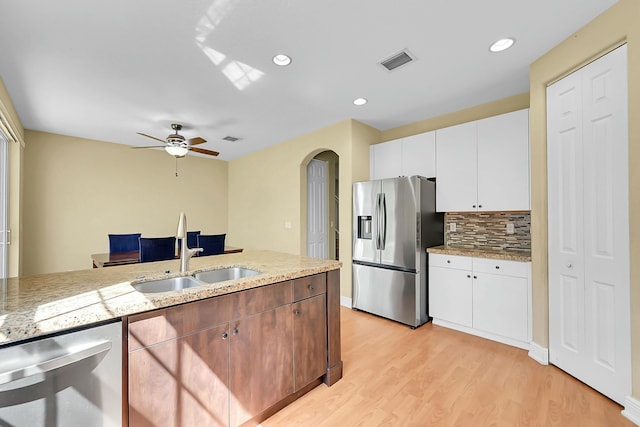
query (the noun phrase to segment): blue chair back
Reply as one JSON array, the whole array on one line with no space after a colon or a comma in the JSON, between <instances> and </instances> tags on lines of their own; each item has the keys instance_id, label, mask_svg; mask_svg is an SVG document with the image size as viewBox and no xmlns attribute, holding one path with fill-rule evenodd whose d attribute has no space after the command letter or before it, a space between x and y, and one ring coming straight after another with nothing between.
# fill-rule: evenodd
<instances>
[{"instance_id":1,"label":"blue chair back","mask_svg":"<svg viewBox=\"0 0 640 427\"><path fill-rule=\"evenodd\" d=\"M141 237L141 233L134 233L132 234L108 234L109 242L109 252L112 253L122 252L137 251L139 250L139 238Z\"/></svg>"},{"instance_id":2,"label":"blue chair back","mask_svg":"<svg viewBox=\"0 0 640 427\"><path fill-rule=\"evenodd\" d=\"M223 254L224 253L225 241L226 234L210 235L206 235L200 234L198 236L197 247L201 248L204 250L198 254L201 256Z\"/></svg>"},{"instance_id":3,"label":"blue chair back","mask_svg":"<svg viewBox=\"0 0 640 427\"><path fill-rule=\"evenodd\" d=\"M198 231L188 231L187 234L187 244L188 248L193 248L197 247L197 237L202 232ZM181 248L182 239L178 239L178 250L182 249Z\"/></svg>"},{"instance_id":4,"label":"blue chair back","mask_svg":"<svg viewBox=\"0 0 640 427\"><path fill-rule=\"evenodd\" d=\"M140 253L140 262L146 262L166 260L175 259L175 251L176 237L146 238L139 237Z\"/></svg>"}]
</instances>

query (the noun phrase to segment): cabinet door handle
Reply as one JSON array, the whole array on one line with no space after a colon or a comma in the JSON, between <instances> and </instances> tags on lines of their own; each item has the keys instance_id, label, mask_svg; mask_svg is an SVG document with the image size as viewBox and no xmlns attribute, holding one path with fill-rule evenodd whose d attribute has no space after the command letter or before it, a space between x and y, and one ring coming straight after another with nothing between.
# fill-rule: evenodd
<instances>
[{"instance_id":1,"label":"cabinet door handle","mask_svg":"<svg viewBox=\"0 0 640 427\"><path fill-rule=\"evenodd\" d=\"M477 276L474 275L473 278L476 279L477 279Z\"/></svg>"},{"instance_id":2,"label":"cabinet door handle","mask_svg":"<svg viewBox=\"0 0 640 427\"><path fill-rule=\"evenodd\" d=\"M471 275L467 275L467 278L471 278Z\"/></svg>"},{"instance_id":3,"label":"cabinet door handle","mask_svg":"<svg viewBox=\"0 0 640 427\"><path fill-rule=\"evenodd\" d=\"M228 338L228 334L225 330L225 332L223 332L221 337L222 337L223 340L226 340Z\"/></svg>"},{"instance_id":4,"label":"cabinet door handle","mask_svg":"<svg viewBox=\"0 0 640 427\"><path fill-rule=\"evenodd\" d=\"M472 205L473 208L476 208L476 205Z\"/></svg>"},{"instance_id":5,"label":"cabinet door handle","mask_svg":"<svg viewBox=\"0 0 640 427\"><path fill-rule=\"evenodd\" d=\"M482 208L482 205L478 205L478 208Z\"/></svg>"},{"instance_id":6,"label":"cabinet door handle","mask_svg":"<svg viewBox=\"0 0 640 427\"><path fill-rule=\"evenodd\" d=\"M569 262L566 266L568 267L566 268L572 268L572 264L570 263Z\"/></svg>"},{"instance_id":7,"label":"cabinet door handle","mask_svg":"<svg viewBox=\"0 0 640 427\"><path fill-rule=\"evenodd\" d=\"M236 328L234 328L232 332L234 336L237 336L239 334L239 330Z\"/></svg>"}]
</instances>

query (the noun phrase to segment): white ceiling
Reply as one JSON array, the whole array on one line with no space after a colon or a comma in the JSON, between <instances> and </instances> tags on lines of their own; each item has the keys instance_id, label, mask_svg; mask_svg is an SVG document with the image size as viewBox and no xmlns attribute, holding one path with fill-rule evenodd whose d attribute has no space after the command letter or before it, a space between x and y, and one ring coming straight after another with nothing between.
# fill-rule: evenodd
<instances>
[{"instance_id":1,"label":"white ceiling","mask_svg":"<svg viewBox=\"0 0 640 427\"><path fill-rule=\"evenodd\" d=\"M77 0L0 0L0 72L25 128L131 145L157 145L154 141L135 134L141 132L164 138L171 132L170 123L183 122L186 138L201 136L209 141L199 147L220 151L220 159L229 160L349 118L357 119L382 131L457 110L528 91L528 65L612 5L616 0L233 0L119 0L99 1ZM405 48L418 59L390 73L376 63ZM507 36L517 39L513 49L497 54L488 53L490 43ZM276 67L270 60L277 53L286 53L294 59L290 67ZM351 103L357 97L366 97L370 103L358 108ZM228 135L242 138L236 143L221 140Z\"/></svg>"}]
</instances>

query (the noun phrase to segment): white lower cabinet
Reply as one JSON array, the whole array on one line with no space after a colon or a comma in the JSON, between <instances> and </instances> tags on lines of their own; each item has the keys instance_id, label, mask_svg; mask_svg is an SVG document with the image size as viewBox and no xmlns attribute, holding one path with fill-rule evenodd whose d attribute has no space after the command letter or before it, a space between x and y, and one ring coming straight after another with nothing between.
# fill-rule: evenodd
<instances>
[{"instance_id":1,"label":"white lower cabinet","mask_svg":"<svg viewBox=\"0 0 640 427\"><path fill-rule=\"evenodd\" d=\"M429 254L429 314L433 319L434 324L448 327L508 344L527 349L531 340L530 275L530 262L500 260L438 254Z\"/></svg>"}]
</instances>

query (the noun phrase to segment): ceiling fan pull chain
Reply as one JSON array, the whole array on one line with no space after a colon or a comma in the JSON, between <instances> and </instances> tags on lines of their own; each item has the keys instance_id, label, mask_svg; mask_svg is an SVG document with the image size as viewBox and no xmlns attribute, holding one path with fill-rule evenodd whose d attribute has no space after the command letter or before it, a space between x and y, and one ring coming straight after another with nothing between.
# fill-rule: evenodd
<instances>
[{"instance_id":1,"label":"ceiling fan pull chain","mask_svg":"<svg viewBox=\"0 0 640 427\"><path fill-rule=\"evenodd\" d=\"M178 174L178 157L175 157L176 164L175 167L175 175L176 177L180 176Z\"/></svg>"}]
</instances>

